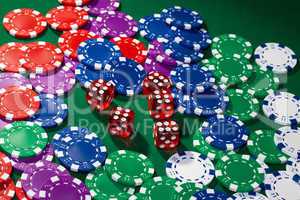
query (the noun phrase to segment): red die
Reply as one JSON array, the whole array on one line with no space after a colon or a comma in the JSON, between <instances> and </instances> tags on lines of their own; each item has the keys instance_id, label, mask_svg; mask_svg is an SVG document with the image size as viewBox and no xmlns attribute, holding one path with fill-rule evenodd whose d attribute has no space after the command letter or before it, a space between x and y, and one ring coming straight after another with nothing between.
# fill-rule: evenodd
<instances>
[{"instance_id":1,"label":"red die","mask_svg":"<svg viewBox=\"0 0 300 200\"><path fill-rule=\"evenodd\" d=\"M111 111L109 121L109 127L108 129L111 135L115 135L123 138L127 138L131 136L133 132L134 118L135 115L133 111L129 109L127 109L120 107L116 107Z\"/></svg>"},{"instance_id":2,"label":"red die","mask_svg":"<svg viewBox=\"0 0 300 200\"><path fill-rule=\"evenodd\" d=\"M86 97L88 102L94 110L95 108L99 111L102 111L106 109L110 106L115 95L115 87L112 82L107 82L101 79L93 81L88 90L87 96Z\"/></svg>"},{"instance_id":3,"label":"red die","mask_svg":"<svg viewBox=\"0 0 300 200\"><path fill-rule=\"evenodd\" d=\"M144 95L148 95L152 93L152 92L156 90L160 90L164 89L166 90L170 90L172 85L170 80L167 76L163 75L158 72L150 72L146 77L143 82L143 93Z\"/></svg>"},{"instance_id":4,"label":"red die","mask_svg":"<svg viewBox=\"0 0 300 200\"><path fill-rule=\"evenodd\" d=\"M156 90L149 96L148 97L148 109L152 118L156 120L162 120L170 118L174 113L174 100L172 95L170 91L168 90Z\"/></svg>"},{"instance_id":5,"label":"red die","mask_svg":"<svg viewBox=\"0 0 300 200\"><path fill-rule=\"evenodd\" d=\"M173 149L179 145L180 141L180 136L179 127L177 123L175 121L171 120L168 120L164 121L159 121L155 123L153 128L154 138L154 142L157 147L161 149L170 150L168 149Z\"/></svg>"}]
</instances>

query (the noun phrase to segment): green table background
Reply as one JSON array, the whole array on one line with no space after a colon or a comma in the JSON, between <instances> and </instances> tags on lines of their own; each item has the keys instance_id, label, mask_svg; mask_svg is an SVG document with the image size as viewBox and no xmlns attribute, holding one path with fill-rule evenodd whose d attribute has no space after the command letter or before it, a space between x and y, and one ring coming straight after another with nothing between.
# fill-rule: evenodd
<instances>
[{"instance_id":1,"label":"green table background","mask_svg":"<svg viewBox=\"0 0 300 200\"><path fill-rule=\"evenodd\" d=\"M300 16L299 10L300 2L295 0L278 1L268 0L261 1L257 0L184 0L121 0L121 10L131 15L137 20L144 16L150 15L154 13L158 13L164 8L174 5L178 5L199 11L204 18L207 27L212 36L216 36L225 33L235 33L244 37L251 41L254 47L263 42L271 42L269 41L281 42L292 48L300 56L300 42L299 38L300 26L299 20ZM131 98L121 96L116 99L113 104L132 108L136 113L136 118L135 122L136 132L130 141L123 141L111 137L106 130L108 119L107 113L100 114L90 111L89 107L84 98L85 94L84 90L77 84L73 91L69 93L65 100L68 104L70 109L69 114L69 119L61 126L55 129L48 130L50 137L60 129L66 126L81 126L86 127L95 132L102 138L107 147L109 152L121 149L128 149L137 151L150 157L155 165L157 175L165 175L164 169L165 160L175 152L165 152L157 149L153 143L152 128L153 122L146 111L147 105L146 99L142 96L138 96ZM50 9L58 5L57 0L0 0L0 18L2 19L5 14L12 9L26 7L33 8L45 14ZM195 131L203 120L202 118L186 116L178 114L173 118L181 125L182 137L180 149L192 149L192 136ZM300 86L299 81L300 73L298 64L296 69L286 77L280 77L284 84L282 88L287 90L295 94L300 95ZM278 127L267 119L261 114L258 119L247 123L250 130L254 130L262 128L271 128L275 129ZM49 28L43 35L33 41L47 41L56 44L60 33L54 31ZM21 41L12 37L0 25L0 44L13 41ZM209 186L224 190L215 181ZM76 176L84 180L85 175L72 173ZM20 174L14 172L13 176L15 180ZM271 166L280 170L283 166ZM29 42L33 40L23 40L23 42Z\"/></svg>"}]
</instances>

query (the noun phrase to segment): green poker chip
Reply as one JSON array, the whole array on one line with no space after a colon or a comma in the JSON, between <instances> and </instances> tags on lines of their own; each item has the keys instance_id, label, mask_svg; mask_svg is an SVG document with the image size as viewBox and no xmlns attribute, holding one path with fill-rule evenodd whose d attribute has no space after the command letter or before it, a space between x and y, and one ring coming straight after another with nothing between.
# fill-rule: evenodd
<instances>
[{"instance_id":1,"label":"green poker chip","mask_svg":"<svg viewBox=\"0 0 300 200\"><path fill-rule=\"evenodd\" d=\"M163 198L165 200L174 200L175 195L177 195L180 191L177 190L177 187L180 183L174 179L164 176L165 177L155 177L149 180L142 185L139 192L147 197L152 200L159 200Z\"/></svg>"},{"instance_id":2,"label":"green poker chip","mask_svg":"<svg viewBox=\"0 0 300 200\"><path fill-rule=\"evenodd\" d=\"M130 187L125 186L110 179L107 175L102 168L98 168L93 172L88 174L85 180L86 187L87 186L90 190L91 195L92 195L94 200L112 200L110 199L127 200L135 191L135 189Z\"/></svg>"},{"instance_id":3,"label":"green poker chip","mask_svg":"<svg viewBox=\"0 0 300 200\"><path fill-rule=\"evenodd\" d=\"M218 160L222 158L222 157L227 153L214 147L206 142L203 136L199 130L199 128L195 134L194 133L193 140L193 146L195 150L211 159L212 160Z\"/></svg>"},{"instance_id":4,"label":"green poker chip","mask_svg":"<svg viewBox=\"0 0 300 200\"><path fill-rule=\"evenodd\" d=\"M243 57L249 59L251 58L253 52L253 48L251 43L242 37L234 34L223 34L223 35L213 38L211 49L212 49L212 55L216 57L222 56L227 57L232 57L237 55L243 58Z\"/></svg>"},{"instance_id":5,"label":"green poker chip","mask_svg":"<svg viewBox=\"0 0 300 200\"><path fill-rule=\"evenodd\" d=\"M232 152L230 152L219 160L216 165L216 176L218 181L226 188L231 191L236 192L247 192L254 191L259 189L264 180L266 168L265 164L257 160L252 159L249 155L242 155Z\"/></svg>"},{"instance_id":6,"label":"green poker chip","mask_svg":"<svg viewBox=\"0 0 300 200\"><path fill-rule=\"evenodd\" d=\"M48 142L48 136L44 129L38 125L32 122L18 121L19 122L14 122L5 126L0 132L0 148L8 154L15 158L20 158L33 157L41 153L46 146Z\"/></svg>"},{"instance_id":7,"label":"green poker chip","mask_svg":"<svg viewBox=\"0 0 300 200\"><path fill-rule=\"evenodd\" d=\"M120 150L110 154L106 160L105 165L105 170L108 175L115 181L122 184L129 186L138 186L143 184L147 180L154 176L154 166L152 162L145 155L137 153L132 151L124 150Z\"/></svg>"},{"instance_id":8,"label":"green poker chip","mask_svg":"<svg viewBox=\"0 0 300 200\"><path fill-rule=\"evenodd\" d=\"M249 78L247 82L243 83L240 87L242 89L246 91L254 91L254 96L263 98L263 97L267 96L270 92L276 91L278 88L280 83L279 78L275 77L274 73L272 71L268 70L265 68L260 68L259 66L255 65L254 66L254 71L253 75Z\"/></svg>"},{"instance_id":9,"label":"green poker chip","mask_svg":"<svg viewBox=\"0 0 300 200\"><path fill-rule=\"evenodd\" d=\"M211 70L213 74L218 80L220 82L227 85L234 85L238 83L245 82L247 81L250 76L251 76L253 71L253 67L247 59L238 57L219 57L215 58L212 58L203 60L202 62L205 66Z\"/></svg>"},{"instance_id":10,"label":"green poker chip","mask_svg":"<svg viewBox=\"0 0 300 200\"><path fill-rule=\"evenodd\" d=\"M242 121L247 121L256 118L258 114L260 109L260 105L259 101L250 94L251 91L246 91L239 89L230 89L226 91L229 101L226 111L226 114L236 117Z\"/></svg>"},{"instance_id":11,"label":"green poker chip","mask_svg":"<svg viewBox=\"0 0 300 200\"><path fill-rule=\"evenodd\" d=\"M176 189L179 193L176 193L173 199L174 200L186 200L190 199L190 197L194 195L197 191L204 189L204 186L200 184L192 183L185 183L183 182L178 185Z\"/></svg>"},{"instance_id":12,"label":"green poker chip","mask_svg":"<svg viewBox=\"0 0 300 200\"><path fill-rule=\"evenodd\" d=\"M247 147L251 155L255 156L258 159L268 164L282 164L287 162L288 158L285 154L278 149L274 141L274 137L275 133L273 130L257 130L251 134L247 143Z\"/></svg>"},{"instance_id":13,"label":"green poker chip","mask_svg":"<svg viewBox=\"0 0 300 200\"><path fill-rule=\"evenodd\" d=\"M128 200L152 200L150 199L146 196L144 194L138 193L133 194L135 195L130 196Z\"/></svg>"}]
</instances>

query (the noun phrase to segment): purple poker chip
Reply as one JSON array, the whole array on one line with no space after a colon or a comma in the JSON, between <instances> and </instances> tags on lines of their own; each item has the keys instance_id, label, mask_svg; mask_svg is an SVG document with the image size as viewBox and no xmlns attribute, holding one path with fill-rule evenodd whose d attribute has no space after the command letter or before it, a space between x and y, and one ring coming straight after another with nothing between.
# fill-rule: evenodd
<instances>
[{"instance_id":1,"label":"purple poker chip","mask_svg":"<svg viewBox=\"0 0 300 200\"><path fill-rule=\"evenodd\" d=\"M168 77L170 76L170 72L171 72L173 67L165 65L162 64L157 62L151 58L147 58L144 65L144 68L147 73L149 73L153 71L159 72L164 75Z\"/></svg>"},{"instance_id":2,"label":"purple poker chip","mask_svg":"<svg viewBox=\"0 0 300 200\"><path fill-rule=\"evenodd\" d=\"M30 199L38 199L39 197L39 193L42 188L51 178L55 176L66 177L70 177L70 175L66 168L60 165L58 165L54 163L46 161L38 161L29 168L24 172L22 174L20 179L24 190Z\"/></svg>"},{"instance_id":3,"label":"purple poker chip","mask_svg":"<svg viewBox=\"0 0 300 200\"><path fill-rule=\"evenodd\" d=\"M72 59L65 56L64 59L64 65L71 69L74 73L75 71L75 70L77 66L79 63L78 61L72 60Z\"/></svg>"},{"instance_id":4,"label":"purple poker chip","mask_svg":"<svg viewBox=\"0 0 300 200\"><path fill-rule=\"evenodd\" d=\"M0 120L0 129L1 129L9 123L5 121L4 121L1 119Z\"/></svg>"},{"instance_id":5,"label":"purple poker chip","mask_svg":"<svg viewBox=\"0 0 300 200\"><path fill-rule=\"evenodd\" d=\"M160 41L156 40L154 40L149 46L149 52L148 50L149 57L150 57L160 63L164 65L174 66L174 67L178 64L177 61L166 54L164 52L163 45Z\"/></svg>"},{"instance_id":6,"label":"purple poker chip","mask_svg":"<svg viewBox=\"0 0 300 200\"><path fill-rule=\"evenodd\" d=\"M32 88L32 85L31 85L29 80L22 75L17 73L3 72L1 73L0 74L0 88L6 88L12 86L24 86L30 88Z\"/></svg>"},{"instance_id":7,"label":"purple poker chip","mask_svg":"<svg viewBox=\"0 0 300 200\"><path fill-rule=\"evenodd\" d=\"M12 158L11 156L11 162L15 170L19 171L20 172L24 172L34 164L39 161L47 161L51 162L53 160L54 156L54 152L51 146L50 145L46 145L48 146L38 155L34 157L26 158Z\"/></svg>"},{"instance_id":8,"label":"purple poker chip","mask_svg":"<svg viewBox=\"0 0 300 200\"><path fill-rule=\"evenodd\" d=\"M92 198L90 193L88 189L82 181L76 178L69 176L70 177L64 176L54 176L44 185L39 193L39 199L46 200L62 199L69 200L91 200Z\"/></svg>"},{"instance_id":9,"label":"purple poker chip","mask_svg":"<svg viewBox=\"0 0 300 200\"><path fill-rule=\"evenodd\" d=\"M74 86L76 82L75 78L75 74L68 66L64 66L54 73L47 76L36 74L30 74L30 79L31 83L35 89L38 93L44 93L56 95L60 96L71 90Z\"/></svg>"},{"instance_id":10,"label":"purple poker chip","mask_svg":"<svg viewBox=\"0 0 300 200\"><path fill-rule=\"evenodd\" d=\"M135 35L138 31L138 23L131 16L119 11L109 11L107 12L101 12L101 15L96 18L98 30L97 32L99 32L101 36L116 37L130 37Z\"/></svg>"},{"instance_id":11,"label":"purple poker chip","mask_svg":"<svg viewBox=\"0 0 300 200\"><path fill-rule=\"evenodd\" d=\"M120 5L120 1L118 0L93 0L92 2L88 4L85 8L87 8L89 14L94 16L98 16L101 15L101 12L106 11L114 11L118 9Z\"/></svg>"}]
</instances>

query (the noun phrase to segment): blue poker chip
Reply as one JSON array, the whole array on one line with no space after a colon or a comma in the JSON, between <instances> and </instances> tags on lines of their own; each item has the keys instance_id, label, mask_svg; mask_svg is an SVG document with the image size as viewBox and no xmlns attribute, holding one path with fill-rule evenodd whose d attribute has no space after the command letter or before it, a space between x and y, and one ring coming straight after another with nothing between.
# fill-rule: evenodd
<instances>
[{"instance_id":1,"label":"blue poker chip","mask_svg":"<svg viewBox=\"0 0 300 200\"><path fill-rule=\"evenodd\" d=\"M195 29L199 29L202 25L203 24L203 20L201 16L200 16L198 12L190 10L190 9L179 7L181 6L174 6L174 7L162 10L162 15L164 19L167 24L172 25L179 28L187 30Z\"/></svg>"},{"instance_id":2,"label":"blue poker chip","mask_svg":"<svg viewBox=\"0 0 300 200\"><path fill-rule=\"evenodd\" d=\"M35 115L30 118L30 122L31 121L43 127L44 128L52 128L61 125L67 117L68 115L68 108L67 104L65 104L63 99L58 97L51 94L40 94L41 106L39 111Z\"/></svg>"},{"instance_id":3,"label":"blue poker chip","mask_svg":"<svg viewBox=\"0 0 300 200\"><path fill-rule=\"evenodd\" d=\"M217 115L209 118L204 122L203 123L199 130L200 130L205 138L205 141L215 147L222 150L236 150L240 148L246 144L247 142L249 133L246 127L243 122L232 116Z\"/></svg>"},{"instance_id":4,"label":"blue poker chip","mask_svg":"<svg viewBox=\"0 0 300 200\"><path fill-rule=\"evenodd\" d=\"M76 67L75 72L75 76L78 81L79 81L80 85L86 88L89 88L91 84L94 80L104 79L109 72L108 72L101 70L93 70L88 67L87 66L82 64L78 64Z\"/></svg>"},{"instance_id":5,"label":"blue poker chip","mask_svg":"<svg viewBox=\"0 0 300 200\"><path fill-rule=\"evenodd\" d=\"M261 194L256 192L248 192L244 193L237 193L233 194L230 198L227 199L229 200L268 200L268 198Z\"/></svg>"},{"instance_id":6,"label":"blue poker chip","mask_svg":"<svg viewBox=\"0 0 300 200\"><path fill-rule=\"evenodd\" d=\"M193 100L190 95L184 94L183 91L176 88L173 88L172 91L172 95L174 99L175 109L176 107L177 112L182 113L180 114L185 114L190 115L194 114L194 110L195 108Z\"/></svg>"},{"instance_id":7,"label":"blue poker chip","mask_svg":"<svg viewBox=\"0 0 300 200\"><path fill-rule=\"evenodd\" d=\"M163 19L162 19L160 14L153 14L155 15L145 17L140 19L139 21L139 25L140 35L145 38L149 41L152 41L159 38L173 39L175 36L174 31L170 29L172 28L166 24Z\"/></svg>"},{"instance_id":8,"label":"blue poker chip","mask_svg":"<svg viewBox=\"0 0 300 200\"><path fill-rule=\"evenodd\" d=\"M179 44L174 41L169 41L165 40L163 44L164 53L176 60L177 60L179 64L182 63L190 64L199 62L204 56L204 54L200 51L195 51L191 49L185 47Z\"/></svg>"},{"instance_id":9,"label":"blue poker chip","mask_svg":"<svg viewBox=\"0 0 300 200\"><path fill-rule=\"evenodd\" d=\"M107 40L102 38L97 38L99 39L90 39L83 42L79 45L77 53L78 53L78 60L83 64L91 68L96 70L100 70L107 66L108 65L110 65L111 61L121 56L122 55L119 47L116 45Z\"/></svg>"},{"instance_id":10,"label":"blue poker chip","mask_svg":"<svg viewBox=\"0 0 300 200\"><path fill-rule=\"evenodd\" d=\"M176 42L179 44L183 45L183 46L194 50L195 51L199 51L208 48L211 44L212 42L211 37L207 31L208 30L202 29L201 29L198 31L189 31L180 29L172 28L176 30L175 32L176 36L174 40Z\"/></svg>"},{"instance_id":11,"label":"blue poker chip","mask_svg":"<svg viewBox=\"0 0 300 200\"><path fill-rule=\"evenodd\" d=\"M225 193L218 191L217 191L213 189L207 189L205 190L201 190L197 192L192 196L190 200L205 200L203 199L208 200L228 200L226 199L230 197Z\"/></svg>"},{"instance_id":12,"label":"blue poker chip","mask_svg":"<svg viewBox=\"0 0 300 200\"><path fill-rule=\"evenodd\" d=\"M86 128L74 127L67 127L55 134L52 141L52 146L54 150L56 156L61 163L72 171L77 172L89 172L93 170L102 166L105 162L107 155L107 150L105 146L95 133L91 132Z\"/></svg>"},{"instance_id":13,"label":"blue poker chip","mask_svg":"<svg viewBox=\"0 0 300 200\"><path fill-rule=\"evenodd\" d=\"M141 91L141 86L144 79L147 74L143 66L139 64L132 60L128 59L124 57L119 57L119 58L113 61L111 66L104 69L110 72L105 80L110 81L115 84L116 90L119 94L124 95L131 96L135 94L139 94Z\"/></svg>"},{"instance_id":14,"label":"blue poker chip","mask_svg":"<svg viewBox=\"0 0 300 200\"><path fill-rule=\"evenodd\" d=\"M197 65L197 64L192 65L182 64L184 65L180 65L171 71L170 76L173 85L180 90L182 90L186 93L189 94L195 91L202 92L208 87L215 83L215 79L209 69L205 67Z\"/></svg>"}]
</instances>

